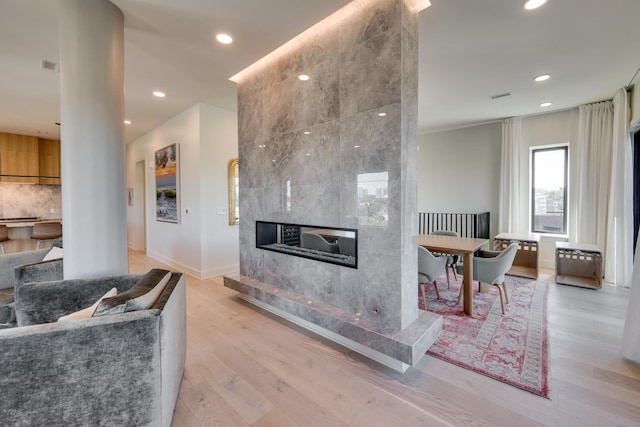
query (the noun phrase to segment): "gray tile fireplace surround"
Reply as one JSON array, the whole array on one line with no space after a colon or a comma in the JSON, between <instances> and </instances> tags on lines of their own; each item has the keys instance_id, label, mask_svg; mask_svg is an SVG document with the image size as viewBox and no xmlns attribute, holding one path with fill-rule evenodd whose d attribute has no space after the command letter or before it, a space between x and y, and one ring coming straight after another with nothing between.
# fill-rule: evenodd
<instances>
[{"instance_id":1,"label":"gray tile fireplace surround","mask_svg":"<svg viewBox=\"0 0 640 427\"><path fill-rule=\"evenodd\" d=\"M239 211L240 265L239 274L225 277L225 285L239 292L239 296L282 317L402 372L419 361L440 333L441 317L418 309L417 258L417 149L418 19L413 0L353 0L336 14L303 34L276 55L247 68L238 80ZM266 250L256 245L256 223L311 224L324 227L357 230L357 264L351 267ZM303 73L310 77L307 82L297 78Z\"/></svg>"},{"instance_id":2,"label":"gray tile fireplace surround","mask_svg":"<svg viewBox=\"0 0 640 427\"><path fill-rule=\"evenodd\" d=\"M422 310L415 321L402 330L392 328L377 322L317 301L311 301L301 296L247 277L237 274L224 276L224 286L239 292L240 297L283 318L330 339L385 365L402 372L417 362L437 339L442 327L442 316Z\"/></svg>"}]
</instances>

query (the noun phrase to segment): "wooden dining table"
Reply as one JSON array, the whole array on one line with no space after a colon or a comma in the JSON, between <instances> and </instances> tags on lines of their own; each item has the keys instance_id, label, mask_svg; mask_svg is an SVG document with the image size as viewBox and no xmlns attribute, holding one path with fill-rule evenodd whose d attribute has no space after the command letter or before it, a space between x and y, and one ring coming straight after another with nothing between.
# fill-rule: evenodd
<instances>
[{"instance_id":1,"label":"wooden dining table","mask_svg":"<svg viewBox=\"0 0 640 427\"><path fill-rule=\"evenodd\" d=\"M454 255L462 255L464 264L463 281L464 311L468 316L473 316L473 297L472 293L473 261L474 253L483 246L489 243L489 239L460 237L426 234L418 234L418 245L424 247L430 251L444 253Z\"/></svg>"}]
</instances>

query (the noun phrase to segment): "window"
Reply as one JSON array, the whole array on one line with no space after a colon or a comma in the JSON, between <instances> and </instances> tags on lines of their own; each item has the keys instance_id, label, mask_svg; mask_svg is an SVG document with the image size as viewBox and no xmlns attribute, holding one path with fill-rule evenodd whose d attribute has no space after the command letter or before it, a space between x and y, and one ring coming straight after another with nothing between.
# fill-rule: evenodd
<instances>
[{"instance_id":1,"label":"window","mask_svg":"<svg viewBox=\"0 0 640 427\"><path fill-rule=\"evenodd\" d=\"M534 149L531 150L531 169L532 173L531 200L531 231L537 233L546 233L566 235L567 225L567 214L566 209L567 205L568 145Z\"/></svg>"}]
</instances>

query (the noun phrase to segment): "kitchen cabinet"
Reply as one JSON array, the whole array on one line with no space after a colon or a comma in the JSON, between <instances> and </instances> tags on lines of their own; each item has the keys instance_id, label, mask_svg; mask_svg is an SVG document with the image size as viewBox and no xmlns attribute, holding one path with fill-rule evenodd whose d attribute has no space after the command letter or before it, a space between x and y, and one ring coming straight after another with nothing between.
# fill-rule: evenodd
<instances>
[{"instance_id":1,"label":"kitchen cabinet","mask_svg":"<svg viewBox=\"0 0 640 427\"><path fill-rule=\"evenodd\" d=\"M4 133L0 133L0 182L54 184L60 184L60 145L59 141L38 138L31 136Z\"/></svg>"},{"instance_id":2,"label":"kitchen cabinet","mask_svg":"<svg viewBox=\"0 0 640 427\"><path fill-rule=\"evenodd\" d=\"M0 182L39 183L38 177L39 161L38 155L39 145L38 138L30 136L2 133L0 137Z\"/></svg>"},{"instance_id":3,"label":"kitchen cabinet","mask_svg":"<svg viewBox=\"0 0 640 427\"><path fill-rule=\"evenodd\" d=\"M39 139L39 184L53 184L60 185L60 142L56 140L43 139Z\"/></svg>"}]
</instances>

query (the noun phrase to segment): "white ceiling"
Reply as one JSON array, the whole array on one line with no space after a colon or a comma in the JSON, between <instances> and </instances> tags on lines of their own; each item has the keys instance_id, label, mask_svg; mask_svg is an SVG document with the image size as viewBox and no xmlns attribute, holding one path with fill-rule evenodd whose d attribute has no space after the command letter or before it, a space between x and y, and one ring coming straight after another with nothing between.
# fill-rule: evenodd
<instances>
[{"instance_id":1,"label":"white ceiling","mask_svg":"<svg viewBox=\"0 0 640 427\"><path fill-rule=\"evenodd\" d=\"M627 85L640 65L640 0L552 0L536 11L524 12L521 0L431 0L433 6L420 13L419 133L470 125L516 115L527 115L574 107L580 104L611 98L617 89ZM134 140L197 102L202 102L232 110L236 109L236 86L228 78L346 4L344 0L112 0L125 14L125 115L134 123L125 127L125 142ZM0 0L0 131L57 138L59 115L58 73L40 69L42 59L58 62L57 29L57 2L53 0ZM221 46L213 40L218 31L227 31L235 38L232 46ZM544 83L533 83L533 76L551 72L552 78ZM151 96L152 90L164 90L168 95L163 100ZM493 100L489 96L509 92L511 96ZM542 110L537 104L549 100L554 104Z\"/></svg>"}]
</instances>

